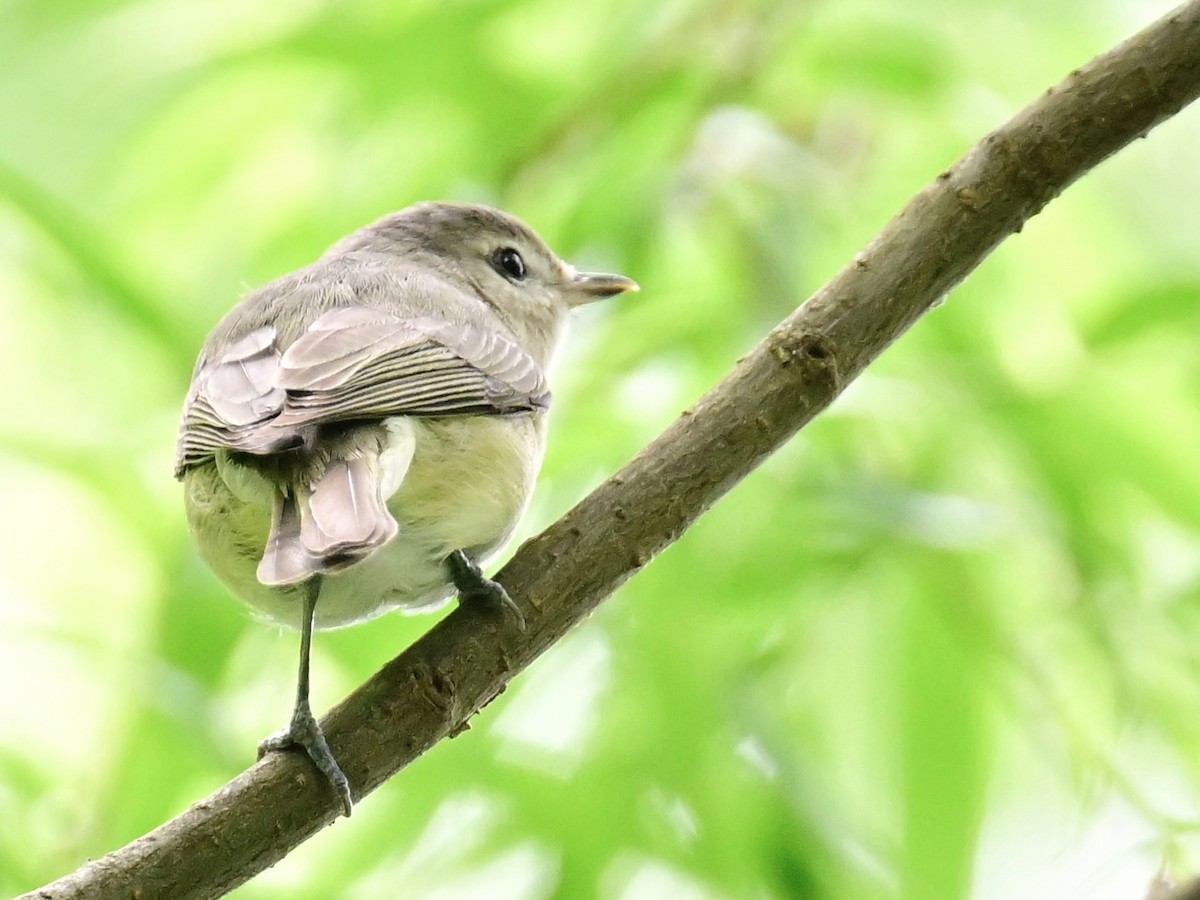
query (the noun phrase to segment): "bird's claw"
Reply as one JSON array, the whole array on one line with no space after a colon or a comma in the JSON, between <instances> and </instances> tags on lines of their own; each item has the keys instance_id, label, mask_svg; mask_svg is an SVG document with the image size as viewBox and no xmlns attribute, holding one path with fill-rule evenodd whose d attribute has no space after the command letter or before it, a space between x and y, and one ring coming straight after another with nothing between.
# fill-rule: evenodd
<instances>
[{"instance_id":1,"label":"bird's claw","mask_svg":"<svg viewBox=\"0 0 1200 900\"><path fill-rule=\"evenodd\" d=\"M352 814L353 802L348 779L332 754L321 728L307 704L303 703L297 706L288 727L260 742L258 746L258 756L260 760L269 752L284 751L298 747L303 749L314 764L322 773L341 801L343 812L348 817Z\"/></svg>"},{"instance_id":2,"label":"bird's claw","mask_svg":"<svg viewBox=\"0 0 1200 900\"><path fill-rule=\"evenodd\" d=\"M520 608L501 584L484 576L479 566L469 559L462 550L456 550L446 559L453 584L458 592L460 604L467 604L493 612L498 610L510 617L521 632L525 632L527 627L526 619Z\"/></svg>"}]
</instances>

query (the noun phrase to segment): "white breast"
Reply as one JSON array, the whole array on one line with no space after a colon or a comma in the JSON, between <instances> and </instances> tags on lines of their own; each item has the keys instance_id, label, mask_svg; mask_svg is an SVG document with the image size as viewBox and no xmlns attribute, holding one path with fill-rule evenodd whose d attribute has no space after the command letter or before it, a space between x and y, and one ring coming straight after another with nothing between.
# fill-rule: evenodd
<instances>
[{"instance_id":1,"label":"white breast","mask_svg":"<svg viewBox=\"0 0 1200 900\"><path fill-rule=\"evenodd\" d=\"M458 548L484 564L508 541L531 496L544 451L544 415L523 415L506 417L468 417L388 420L387 427L396 437L396 454L402 458L411 434L412 457L402 480L387 502L400 527L397 536L368 559L325 579L317 608L317 627L335 627L368 619L397 607L412 610L436 607L453 593L443 561Z\"/></svg>"},{"instance_id":2,"label":"white breast","mask_svg":"<svg viewBox=\"0 0 1200 900\"><path fill-rule=\"evenodd\" d=\"M536 413L504 417L400 418L386 420L389 442L381 457L382 484L389 508L399 526L397 535L369 557L336 574L325 575L316 610L317 628L332 628L363 621L396 608L415 610L435 607L453 594L444 560L458 548L483 565L508 541L531 495L544 450L545 416ZM271 518L271 491L250 490L259 487L209 464L191 469L186 479L189 520L203 556L226 585L265 617L291 627L299 627L302 587L266 587L254 575L264 547Z\"/></svg>"}]
</instances>

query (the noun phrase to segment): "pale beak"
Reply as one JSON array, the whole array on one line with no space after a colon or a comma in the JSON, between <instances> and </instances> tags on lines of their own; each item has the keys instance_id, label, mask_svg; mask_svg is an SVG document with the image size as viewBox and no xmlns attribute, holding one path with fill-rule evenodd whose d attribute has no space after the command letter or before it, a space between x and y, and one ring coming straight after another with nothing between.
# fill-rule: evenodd
<instances>
[{"instance_id":1,"label":"pale beak","mask_svg":"<svg viewBox=\"0 0 1200 900\"><path fill-rule=\"evenodd\" d=\"M575 272L567 283L566 298L569 305L573 307L582 305L629 291L639 291L639 284L624 275L596 273Z\"/></svg>"}]
</instances>

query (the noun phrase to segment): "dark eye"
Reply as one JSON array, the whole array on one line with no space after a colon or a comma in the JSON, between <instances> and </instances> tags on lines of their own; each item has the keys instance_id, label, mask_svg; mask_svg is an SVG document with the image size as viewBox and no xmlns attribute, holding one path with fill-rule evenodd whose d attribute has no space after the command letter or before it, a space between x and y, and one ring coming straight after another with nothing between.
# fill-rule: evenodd
<instances>
[{"instance_id":1,"label":"dark eye","mask_svg":"<svg viewBox=\"0 0 1200 900\"><path fill-rule=\"evenodd\" d=\"M512 280L517 281L523 280L526 275L526 268L523 260L518 251L510 247L505 247L496 251L493 257L493 264L500 272Z\"/></svg>"}]
</instances>

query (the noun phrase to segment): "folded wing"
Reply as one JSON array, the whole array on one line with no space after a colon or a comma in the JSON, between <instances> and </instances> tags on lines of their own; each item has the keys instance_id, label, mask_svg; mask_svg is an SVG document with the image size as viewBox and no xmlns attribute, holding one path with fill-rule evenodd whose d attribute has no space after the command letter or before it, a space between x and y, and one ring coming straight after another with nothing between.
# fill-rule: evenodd
<instances>
[{"instance_id":1,"label":"folded wing","mask_svg":"<svg viewBox=\"0 0 1200 900\"><path fill-rule=\"evenodd\" d=\"M510 338L499 331L431 318L404 318L379 309L358 306L334 309L320 316L298 340L282 351L277 345L275 328L267 324L236 340L215 359L201 359L186 402L176 458L176 476L225 449L265 455L311 445L320 426L401 416L505 415L548 407L550 396L542 367Z\"/></svg>"}]
</instances>

